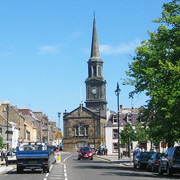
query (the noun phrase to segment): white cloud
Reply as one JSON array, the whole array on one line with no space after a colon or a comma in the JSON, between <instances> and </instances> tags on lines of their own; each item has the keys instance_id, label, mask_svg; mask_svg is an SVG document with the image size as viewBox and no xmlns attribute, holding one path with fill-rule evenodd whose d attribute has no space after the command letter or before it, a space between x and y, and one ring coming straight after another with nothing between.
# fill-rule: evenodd
<instances>
[{"instance_id":1,"label":"white cloud","mask_svg":"<svg viewBox=\"0 0 180 180\"><path fill-rule=\"evenodd\" d=\"M126 43L123 43L117 46L104 45L100 45L99 48L100 49L100 53L105 54L122 54L133 53L135 50L135 48L141 45L141 41L139 39L135 39L134 41Z\"/></svg>"},{"instance_id":2,"label":"white cloud","mask_svg":"<svg viewBox=\"0 0 180 180\"><path fill-rule=\"evenodd\" d=\"M40 55L49 54L57 54L60 50L61 45L59 44L55 45L45 45L39 46L39 50L38 54Z\"/></svg>"}]
</instances>

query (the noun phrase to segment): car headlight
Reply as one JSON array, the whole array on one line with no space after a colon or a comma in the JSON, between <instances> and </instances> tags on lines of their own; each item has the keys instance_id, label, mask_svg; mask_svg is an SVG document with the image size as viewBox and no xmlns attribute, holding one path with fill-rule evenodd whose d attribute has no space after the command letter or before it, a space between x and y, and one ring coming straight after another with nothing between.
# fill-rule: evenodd
<instances>
[{"instance_id":1,"label":"car headlight","mask_svg":"<svg viewBox=\"0 0 180 180\"><path fill-rule=\"evenodd\" d=\"M92 156L92 153L90 153L89 156Z\"/></svg>"}]
</instances>

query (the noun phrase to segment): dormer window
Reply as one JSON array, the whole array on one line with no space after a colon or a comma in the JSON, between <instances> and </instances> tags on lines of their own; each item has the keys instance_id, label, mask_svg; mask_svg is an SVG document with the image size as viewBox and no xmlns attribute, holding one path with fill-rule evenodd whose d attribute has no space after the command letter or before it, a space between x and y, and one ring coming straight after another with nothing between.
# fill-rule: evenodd
<instances>
[{"instance_id":1,"label":"dormer window","mask_svg":"<svg viewBox=\"0 0 180 180\"><path fill-rule=\"evenodd\" d=\"M116 123L114 124L118 123L117 117L116 113L114 116L113 114L113 123Z\"/></svg>"},{"instance_id":2,"label":"dormer window","mask_svg":"<svg viewBox=\"0 0 180 180\"><path fill-rule=\"evenodd\" d=\"M127 121L128 123L132 123L131 120L131 116L132 116L129 112L127 116Z\"/></svg>"}]
</instances>

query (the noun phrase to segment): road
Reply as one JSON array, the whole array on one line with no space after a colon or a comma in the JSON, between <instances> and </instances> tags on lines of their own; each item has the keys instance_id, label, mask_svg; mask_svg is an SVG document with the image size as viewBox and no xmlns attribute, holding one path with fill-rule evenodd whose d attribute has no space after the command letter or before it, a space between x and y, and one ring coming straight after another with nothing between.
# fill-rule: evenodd
<instances>
[{"instance_id":1,"label":"road","mask_svg":"<svg viewBox=\"0 0 180 180\"><path fill-rule=\"evenodd\" d=\"M62 153L61 163L59 163L51 164L50 173L41 173L41 171L34 171L36 172L26 171L22 173L24 174L17 174L15 170L6 174L1 174L0 176L0 180L55 180L154 180L154 179L158 180L167 179L165 180L174 179L180 179L180 175L176 175L172 177L168 177L167 175L161 176L156 173L148 172L145 170L135 169L131 167L118 164L110 162L94 157L94 160L78 160L77 158L77 154L66 153Z\"/></svg>"}]
</instances>

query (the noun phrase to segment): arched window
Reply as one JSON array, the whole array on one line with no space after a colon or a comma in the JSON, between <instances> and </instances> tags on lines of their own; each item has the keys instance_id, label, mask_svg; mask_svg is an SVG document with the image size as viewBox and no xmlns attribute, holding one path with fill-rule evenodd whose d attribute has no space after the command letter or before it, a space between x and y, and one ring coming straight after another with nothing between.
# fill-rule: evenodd
<instances>
[{"instance_id":1,"label":"arched window","mask_svg":"<svg viewBox=\"0 0 180 180\"><path fill-rule=\"evenodd\" d=\"M96 76L97 75L96 66L94 64L93 69L93 76Z\"/></svg>"},{"instance_id":2,"label":"arched window","mask_svg":"<svg viewBox=\"0 0 180 180\"><path fill-rule=\"evenodd\" d=\"M79 124L74 127L75 132L75 136L88 136L88 125L85 125L82 123Z\"/></svg>"}]
</instances>

